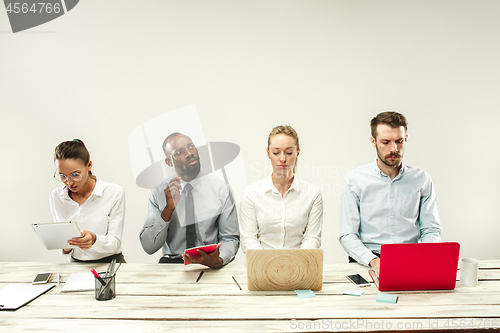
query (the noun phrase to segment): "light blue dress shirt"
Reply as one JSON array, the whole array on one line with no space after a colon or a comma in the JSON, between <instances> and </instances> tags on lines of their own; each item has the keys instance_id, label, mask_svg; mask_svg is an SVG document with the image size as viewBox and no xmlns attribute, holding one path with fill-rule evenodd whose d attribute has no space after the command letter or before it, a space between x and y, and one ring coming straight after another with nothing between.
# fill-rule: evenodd
<instances>
[{"instance_id":1,"label":"light blue dress shirt","mask_svg":"<svg viewBox=\"0 0 500 333\"><path fill-rule=\"evenodd\" d=\"M196 230L197 238L194 246L198 246L221 243L219 254L225 265L234 259L239 247L239 229L235 204L229 186L213 174L201 173L189 183L193 186L194 211L196 222ZM162 248L162 255L180 259L186 248L185 192L184 191L169 221L164 221L160 214L166 206L166 200L164 191L169 182L174 176L172 176L151 190L144 226L140 234L140 240L144 250L151 255ZM184 180L180 180L182 188L187 184Z\"/></svg>"},{"instance_id":2,"label":"light blue dress shirt","mask_svg":"<svg viewBox=\"0 0 500 333\"><path fill-rule=\"evenodd\" d=\"M340 242L349 255L360 263L366 265L376 257L372 252L380 253L381 244L428 242L441 242L441 228L438 213L436 198L431 178L427 172L403 163L398 175L392 180L379 169L376 159L373 163L357 168L346 175L343 183L341 203Z\"/></svg>"}]
</instances>

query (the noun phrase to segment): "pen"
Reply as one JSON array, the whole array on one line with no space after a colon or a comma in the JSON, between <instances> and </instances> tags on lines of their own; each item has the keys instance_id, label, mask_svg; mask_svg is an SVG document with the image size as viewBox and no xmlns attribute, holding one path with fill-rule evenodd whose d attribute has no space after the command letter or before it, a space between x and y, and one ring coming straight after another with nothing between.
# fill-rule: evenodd
<instances>
[{"instance_id":1,"label":"pen","mask_svg":"<svg viewBox=\"0 0 500 333\"><path fill-rule=\"evenodd\" d=\"M114 271L116 263L116 259L114 258L111 263L110 272L110 276L113 276Z\"/></svg>"},{"instance_id":2,"label":"pen","mask_svg":"<svg viewBox=\"0 0 500 333\"><path fill-rule=\"evenodd\" d=\"M101 286L99 291L98 293L98 297L99 297L105 292L109 293L107 295L109 296L104 296L107 298L112 296L113 295L113 291L110 286L109 288L108 286L111 283L112 279L109 279L104 286Z\"/></svg>"},{"instance_id":3,"label":"pen","mask_svg":"<svg viewBox=\"0 0 500 333\"><path fill-rule=\"evenodd\" d=\"M232 278L236 284L239 288L241 291L242 289L241 287L235 278L234 277L233 275Z\"/></svg>"},{"instance_id":4,"label":"pen","mask_svg":"<svg viewBox=\"0 0 500 333\"><path fill-rule=\"evenodd\" d=\"M102 286L105 286L106 283L105 282L99 275L95 270L96 269L91 269L91 271L96 278L98 279Z\"/></svg>"},{"instance_id":5,"label":"pen","mask_svg":"<svg viewBox=\"0 0 500 333\"><path fill-rule=\"evenodd\" d=\"M116 266L118 267L115 267L111 275L112 276L116 275L116 273L120 267L121 265L121 263L120 263Z\"/></svg>"},{"instance_id":6,"label":"pen","mask_svg":"<svg viewBox=\"0 0 500 333\"><path fill-rule=\"evenodd\" d=\"M203 275L204 273L204 271L201 271L196 281L197 284Z\"/></svg>"},{"instance_id":7,"label":"pen","mask_svg":"<svg viewBox=\"0 0 500 333\"><path fill-rule=\"evenodd\" d=\"M116 261L116 260L114 257L109 264L107 269L105 277L108 278L110 275L111 271L113 268Z\"/></svg>"}]
</instances>

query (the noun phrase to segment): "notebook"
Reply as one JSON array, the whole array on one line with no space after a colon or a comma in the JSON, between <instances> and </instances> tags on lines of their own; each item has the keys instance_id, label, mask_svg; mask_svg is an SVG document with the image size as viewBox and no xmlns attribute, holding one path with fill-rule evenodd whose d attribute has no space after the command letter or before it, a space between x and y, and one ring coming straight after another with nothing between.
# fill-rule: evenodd
<instances>
[{"instance_id":1,"label":"notebook","mask_svg":"<svg viewBox=\"0 0 500 333\"><path fill-rule=\"evenodd\" d=\"M90 291L95 289L95 277L89 270L88 272L76 273L71 274L61 290L61 292L69 292L86 291Z\"/></svg>"},{"instance_id":2,"label":"notebook","mask_svg":"<svg viewBox=\"0 0 500 333\"><path fill-rule=\"evenodd\" d=\"M27 304L44 293L51 289L55 287L55 285L49 284L40 284L36 285L28 284L10 284L0 290L0 310L16 310L21 307Z\"/></svg>"},{"instance_id":3,"label":"notebook","mask_svg":"<svg viewBox=\"0 0 500 333\"><path fill-rule=\"evenodd\" d=\"M204 252L208 254L212 253L216 250L217 246L217 244L209 244L211 245L206 245L190 248L185 250L184 255L188 254L193 257L196 258L201 258L201 256L197 250L199 249ZM186 261L185 260L184 265L188 265L191 263Z\"/></svg>"},{"instance_id":4,"label":"notebook","mask_svg":"<svg viewBox=\"0 0 500 333\"><path fill-rule=\"evenodd\" d=\"M314 291L318 291L322 289L323 268L323 249L251 249L246 251L248 289L252 291L288 291L309 289Z\"/></svg>"},{"instance_id":5,"label":"notebook","mask_svg":"<svg viewBox=\"0 0 500 333\"><path fill-rule=\"evenodd\" d=\"M443 242L441 243L423 243L401 244L385 244L381 246L380 272L378 279L374 271L370 270L369 272L375 284L380 291L419 290L451 290L455 288L460 246L457 242Z\"/></svg>"}]
</instances>

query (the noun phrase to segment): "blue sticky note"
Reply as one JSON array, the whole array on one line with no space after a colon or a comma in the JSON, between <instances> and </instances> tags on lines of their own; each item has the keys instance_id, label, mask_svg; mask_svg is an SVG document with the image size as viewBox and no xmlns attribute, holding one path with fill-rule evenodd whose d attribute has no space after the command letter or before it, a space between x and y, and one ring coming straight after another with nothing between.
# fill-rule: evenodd
<instances>
[{"instance_id":1,"label":"blue sticky note","mask_svg":"<svg viewBox=\"0 0 500 333\"><path fill-rule=\"evenodd\" d=\"M314 292L311 290L295 290L295 292L299 298L307 298L314 297L316 296Z\"/></svg>"},{"instance_id":2,"label":"blue sticky note","mask_svg":"<svg viewBox=\"0 0 500 333\"><path fill-rule=\"evenodd\" d=\"M361 296L364 292L365 291L355 290L347 290L343 292L343 295L357 296Z\"/></svg>"},{"instance_id":3,"label":"blue sticky note","mask_svg":"<svg viewBox=\"0 0 500 333\"><path fill-rule=\"evenodd\" d=\"M379 293L376 300L377 302L381 302L395 304L397 303L398 296L396 295L381 293Z\"/></svg>"}]
</instances>

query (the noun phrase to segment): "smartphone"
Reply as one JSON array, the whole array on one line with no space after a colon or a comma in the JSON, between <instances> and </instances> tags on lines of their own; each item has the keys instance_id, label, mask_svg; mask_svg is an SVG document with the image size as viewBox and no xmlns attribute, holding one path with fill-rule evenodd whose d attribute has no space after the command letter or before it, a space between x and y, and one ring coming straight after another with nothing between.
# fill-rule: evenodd
<instances>
[{"instance_id":1,"label":"smartphone","mask_svg":"<svg viewBox=\"0 0 500 333\"><path fill-rule=\"evenodd\" d=\"M37 275L33 281L32 284L44 284L48 282L50 278L52 273L41 273Z\"/></svg>"},{"instance_id":2,"label":"smartphone","mask_svg":"<svg viewBox=\"0 0 500 333\"><path fill-rule=\"evenodd\" d=\"M359 274L349 274L345 276L347 277L347 279L358 287L365 287L370 285L370 283L366 280Z\"/></svg>"}]
</instances>

